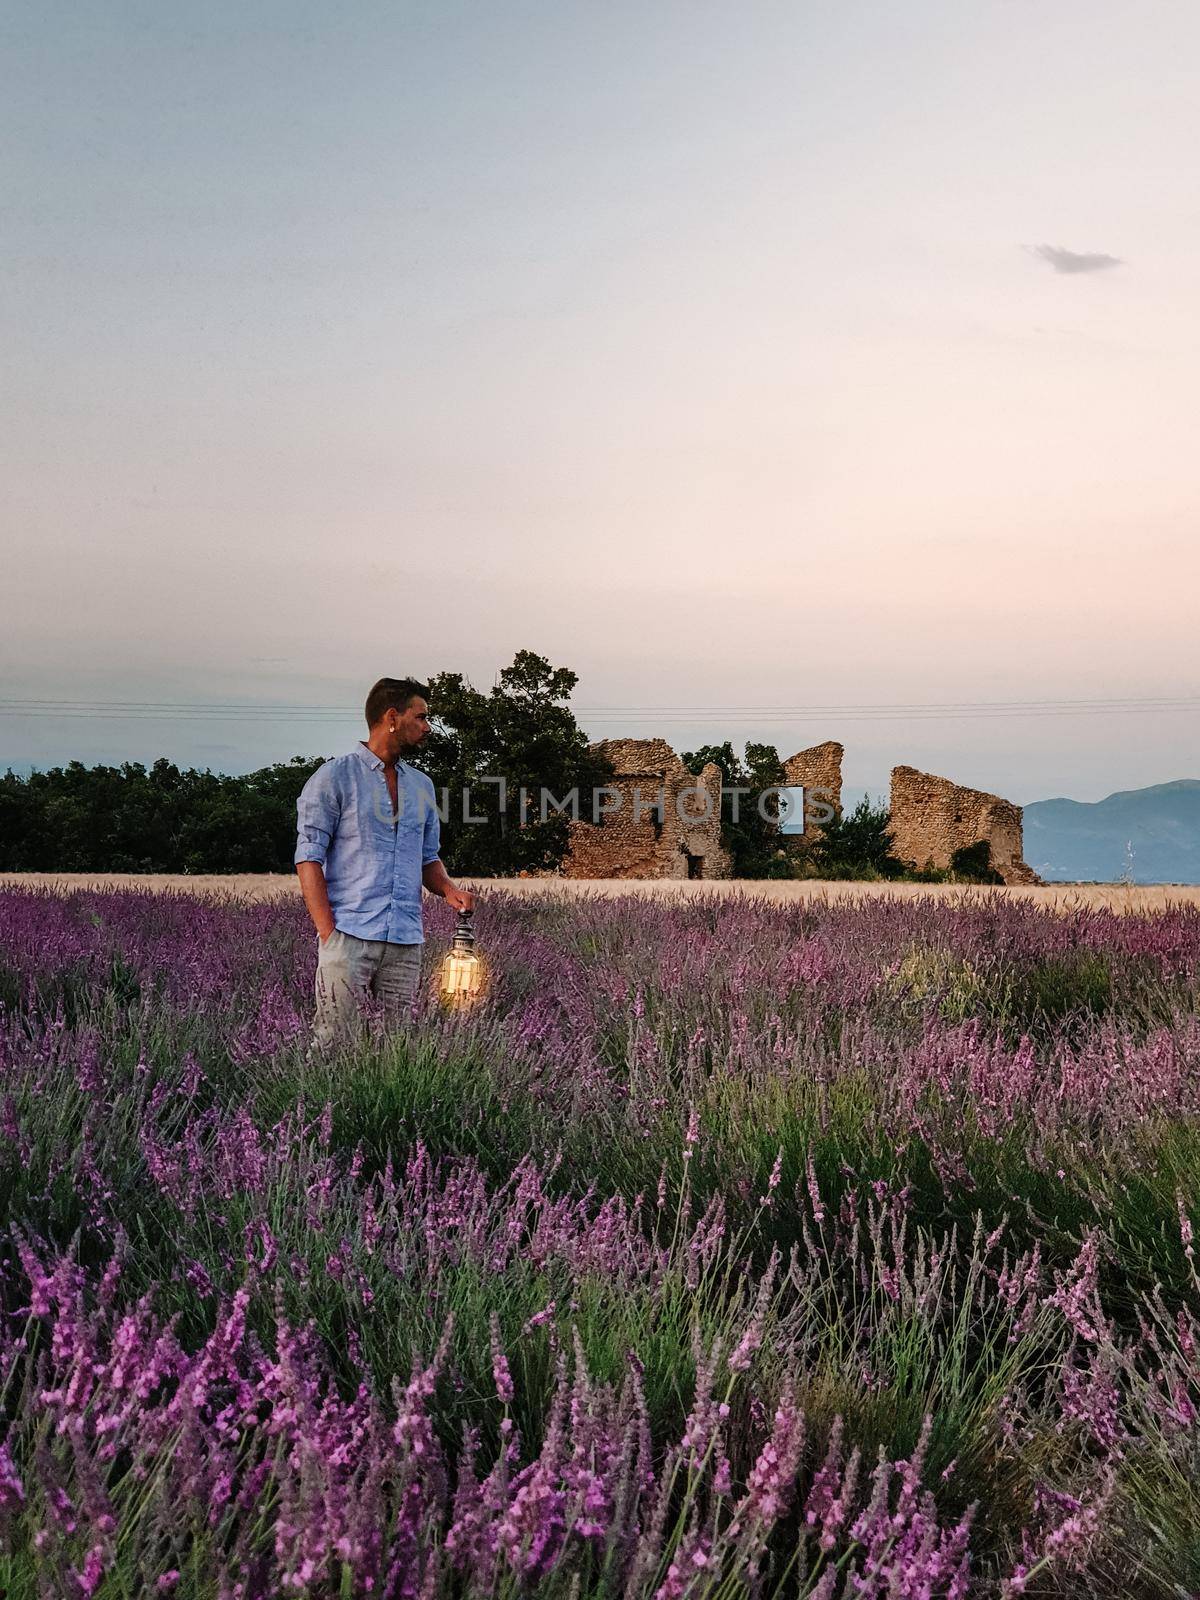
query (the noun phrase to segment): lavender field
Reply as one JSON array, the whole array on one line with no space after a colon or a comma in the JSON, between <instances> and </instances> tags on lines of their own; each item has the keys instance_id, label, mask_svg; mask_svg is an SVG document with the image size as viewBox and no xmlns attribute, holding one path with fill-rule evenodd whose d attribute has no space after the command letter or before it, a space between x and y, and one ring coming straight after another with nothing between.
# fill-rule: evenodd
<instances>
[{"instance_id":1,"label":"lavender field","mask_svg":"<svg viewBox=\"0 0 1200 1600\"><path fill-rule=\"evenodd\" d=\"M440 902L427 907L426 995L402 1030L368 1017L363 1038L328 1062L306 1054L316 944L299 901L219 902L132 891L54 893L0 888L0 1592L3 1596L344 1597L734 1597L1194 1596L1200 1594L1200 1286L1192 1241L1200 1204L1200 907L1124 917L1098 908L1056 913L1015 901L771 905L765 901L482 897L476 920L493 983L474 1012L444 1013L431 990L451 921Z\"/></svg>"}]
</instances>

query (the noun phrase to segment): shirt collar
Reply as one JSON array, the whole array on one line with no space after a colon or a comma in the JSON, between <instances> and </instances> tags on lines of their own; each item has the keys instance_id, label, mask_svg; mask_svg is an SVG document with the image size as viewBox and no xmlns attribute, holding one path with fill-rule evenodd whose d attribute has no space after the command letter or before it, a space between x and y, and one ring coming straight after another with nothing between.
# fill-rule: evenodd
<instances>
[{"instance_id":1,"label":"shirt collar","mask_svg":"<svg viewBox=\"0 0 1200 1600\"><path fill-rule=\"evenodd\" d=\"M370 768L375 769L383 768L384 762L362 741L358 741L350 753L355 755L367 763Z\"/></svg>"},{"instance_id":2,"label":"shirt collar","mask_svg":"<svg viewBox=\"0 0 1200 1600\"><path fill-rule=\"evenodd\" d=\"M375 770L382 769L384 765L383 761L362 741L358 741L350 753L365 761L370 768ZM397 762L397 771L405 769L405 762L398 757Z\"/></svg>"}]
</instances>

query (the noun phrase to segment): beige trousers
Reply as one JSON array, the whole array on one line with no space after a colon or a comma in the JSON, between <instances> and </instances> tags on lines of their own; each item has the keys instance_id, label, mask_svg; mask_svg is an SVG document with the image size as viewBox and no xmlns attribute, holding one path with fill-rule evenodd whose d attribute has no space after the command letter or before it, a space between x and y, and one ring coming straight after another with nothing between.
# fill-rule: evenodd
<instances>
[{"instance_id":1,"label":"beige trousers","mask_svg":"<svg viewBox=\"0 0 1200 1600\"><path fill-rule=\"evenodd\" d=\"M381 1003L387 1022L394 1024L406 1021L419 984L422 945L365 940L335 929L324 942L318 941L318 960L316 976L316 1011L312 1038L316 1047L326 1051L351 1034L359 1022L364 1001L369 997Z\"/></svg>"}]
</instances>

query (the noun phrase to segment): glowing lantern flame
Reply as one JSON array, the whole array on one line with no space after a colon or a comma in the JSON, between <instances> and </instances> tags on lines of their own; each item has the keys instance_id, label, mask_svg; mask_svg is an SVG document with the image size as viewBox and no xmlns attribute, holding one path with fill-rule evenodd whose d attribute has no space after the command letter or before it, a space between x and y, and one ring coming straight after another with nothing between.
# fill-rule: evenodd
<instances>
[{"instance_id":1,"label":"glowing lantern flame","mask_svg":"<svg viewBox=\"0 0 1200 1600\"><path fill-rule=\"evenodd\" d=\"M439 977L440 994L446 1003L459 1006L470 1006L483 993L487 968L475 948L475 939L471 924L472 911L466 910L459 913L458 921L451 947L442 964Z\"/></svg>"}]
</instances>

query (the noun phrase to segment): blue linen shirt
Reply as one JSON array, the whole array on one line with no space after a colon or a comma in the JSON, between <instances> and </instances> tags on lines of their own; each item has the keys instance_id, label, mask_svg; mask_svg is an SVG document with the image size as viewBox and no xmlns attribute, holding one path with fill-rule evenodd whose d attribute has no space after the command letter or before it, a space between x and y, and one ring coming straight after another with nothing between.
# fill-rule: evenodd
<instances>
[{"instance_id":1,"label":"blue linen shirt","mask_svg":"<svg viewBox=\"0 0 1200 1600\"><path fill-rule=\"evenodd\" d=\"M440 825L432 779L402 761L397 762L397 813L393 816L383 761L360 741L350 752L329 759L308 779L297 801L298 835L294 862L315 861L323 866L336 929L363 939L408 944L424 942L421 904L423 867L439 857Z\"/></svg>"}]
</instances>

